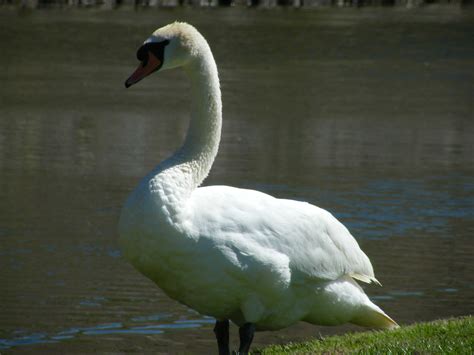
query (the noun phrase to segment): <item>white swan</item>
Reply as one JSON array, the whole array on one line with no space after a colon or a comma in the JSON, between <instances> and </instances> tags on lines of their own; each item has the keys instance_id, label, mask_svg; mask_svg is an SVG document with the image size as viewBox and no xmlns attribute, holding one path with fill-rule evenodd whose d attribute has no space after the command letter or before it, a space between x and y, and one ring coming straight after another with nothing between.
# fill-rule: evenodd
<instances>
[{"instance_id":1,"label":"white swan","mask_svg":"<svg viewBox=\"0 0 474 355\"><path fill-rule=\"evenodd\" d=\"M185 23L173 23L155 31L138 50L137 57L142 63L126 82L127 88L154 71L182 67L191 81L192 109L190 126L183 146L171 157L160 164L139 183L124 205L119 222L120 243L125 257L141 272L155 282L167 295L205 315L217 318L215 330L220 354L229 354L228 337L229 318L240 327L240 353L248 353L254 330L271 330L283 328L302 320L313 324L334 325L348 322L364 326L387 328L398 327L395 322L370 300L354 280L377 283L371 263L347 229L327 211L307 203L290 200L277 199L261 192L224 186L198 187L209 173L218 149L221 129L221 96L217 68L208 43L194 27Z\"/></svg>"}]
</instances>

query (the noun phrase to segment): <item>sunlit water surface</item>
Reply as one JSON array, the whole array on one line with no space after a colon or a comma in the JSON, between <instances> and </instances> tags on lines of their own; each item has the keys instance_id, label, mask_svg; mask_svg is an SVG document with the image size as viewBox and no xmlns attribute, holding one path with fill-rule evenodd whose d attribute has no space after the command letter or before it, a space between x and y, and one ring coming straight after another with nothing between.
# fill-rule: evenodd
<instances>
[{"instance_id":1,"label":"sunlit water surface","mask_svg":"<svg viewBox=\"0 0 474 355\"><path fill-rule=\"evenodd\" d=\"M121 257L117 244L117 220L123 200L144 174L178 147L185 133L189 114L189 85L181 71L161 73L126 91L122 83L136 66L135 51L143 39L157 27L180 18L195 24L210 41L219 67L224 103L224 127L220 153L206 184L225 184L262 190L275 196L303 200L325 207L347 225L371 259L383 288L367 285L366 292L400 324L474 313L474 242L473 120L474 24L472 12L457 9L389 10L384 9L296 11L255 11L234 8L221 10L79 11L41 11L24 15L4 10L0 11L0 243L0 351L33 353L134 352L214 352L213 321L167 298L155 285L130 267ZM255 345L299 340L361 328L351 327L318 327L301 323L285 330L256 334ZM234 348L237 338L235 326L231 332Z\"/></svg>"}]
</instances>

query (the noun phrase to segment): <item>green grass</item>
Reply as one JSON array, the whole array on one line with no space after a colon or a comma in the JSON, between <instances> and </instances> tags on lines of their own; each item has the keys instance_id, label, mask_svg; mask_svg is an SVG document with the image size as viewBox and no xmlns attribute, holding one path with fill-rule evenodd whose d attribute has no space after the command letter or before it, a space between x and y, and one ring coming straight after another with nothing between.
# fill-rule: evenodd
<instances>
[{"instance_id":1,"label":"green grass","mask_svg":"<svg viewBox=\"0 0 474 355\"><path fill-rule=\"evenodd\" d=\"M359 333L354 333L320 339L302 343L292 343L285 345L277 345L258 350L263 354L355 354L470 354L474 354L474 320L472 316L416 324L389 331L374 331Z\"/></svg>"}]
</instances>

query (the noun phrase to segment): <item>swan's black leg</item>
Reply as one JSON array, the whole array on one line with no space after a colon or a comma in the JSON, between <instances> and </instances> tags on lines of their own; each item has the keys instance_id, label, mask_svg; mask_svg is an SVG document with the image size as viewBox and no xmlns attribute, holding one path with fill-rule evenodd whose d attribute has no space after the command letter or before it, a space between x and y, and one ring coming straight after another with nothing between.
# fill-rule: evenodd
<instances>
[{"instance_id":1,"label":"swan's black leg","mask_svg":"<svg viewBox=\"0 0 474 355\"><path fill-rule=\"evenodd\" d=\"M251 344L253 340L255 329L255 325L252 323L246 323L241 327L239 329L240 340L239 355L244 354L248 354L250 347Z\"/></svg>"},{"instance_id":2,"label":"swan's black leg","mask_svg":"<svg viewBox=\"0 0 474 355\"><path fill-rule=\"evenodd\" d=\"M230 354L229 345L229 320L221 320L223 321L216 320L216 323L214 328L214 332L216 336L217 339L219 355L228 355Z\"/></svg>"}]
</instances>

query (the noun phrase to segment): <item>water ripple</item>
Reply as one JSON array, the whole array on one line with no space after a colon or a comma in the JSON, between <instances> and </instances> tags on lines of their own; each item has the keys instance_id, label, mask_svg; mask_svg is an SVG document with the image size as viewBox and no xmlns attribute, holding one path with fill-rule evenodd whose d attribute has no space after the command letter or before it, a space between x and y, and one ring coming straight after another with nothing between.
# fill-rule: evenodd
<instances>
[{"instance_id":1,"label":"water ripple","mask_svg":"<svg viewBox=\"0 0 474 355\"><path fill-rule=\"evenodd\" d=\"M197 328L207 324L211 324L215 322L214 318L208 317L193 319L181 319L168 323L139 325L128 327L119 322L100 324L90 327L75 327L63 330L53 334L49 334L41 332L19 336L9 339L0 339L0 349L8 349L14 347L25 345L29 345L45 343L53 343L72 339L79 336L89 336L119 334L142 334L151 335L162 334L168 331L183 329ZM155 321L169 318L173 315L167 314L157 314L135 317L129 320L131 323Z\"/></svg>"}]
</instances>

